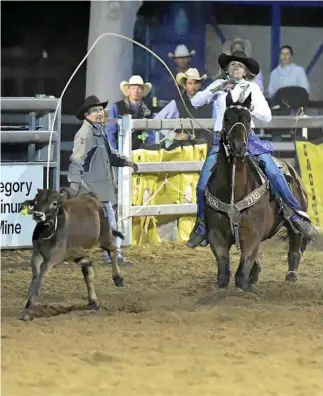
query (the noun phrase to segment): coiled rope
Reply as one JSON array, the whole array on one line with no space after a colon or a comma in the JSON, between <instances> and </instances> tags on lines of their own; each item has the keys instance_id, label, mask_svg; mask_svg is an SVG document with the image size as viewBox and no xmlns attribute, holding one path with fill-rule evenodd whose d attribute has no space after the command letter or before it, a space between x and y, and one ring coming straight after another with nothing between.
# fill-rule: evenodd
<instances>
[{"instance_id":1,"label":"coiled rope","mask_svg":"<svg viewBox=\"0 0 323 396\"><path fill-rule=\"evenodd\" d=\"M49 188L49 168L51 152L52 137L54 129L55 122L57 117L58 111L61 105L62 100L67 89L74 77L80 68L86 60L99 41L103 38L108 36L117 37L133 43L149 52L151 54L157 59L161 62L171 76L174 81L179 94L185 108L187 112L194 121L202 128L212 134L214 132L206 128L197 120L192 115L187 107L181 92L178 84L170 69L164 61L153 51L144 45L126 36L119 34L106 32L99 35L78 65L67 82L59 98L58 99L58 103L56 107L50 131L50 137L49 142L47 163L46 184L46 188Z\"/></svg>"}]
</instances>

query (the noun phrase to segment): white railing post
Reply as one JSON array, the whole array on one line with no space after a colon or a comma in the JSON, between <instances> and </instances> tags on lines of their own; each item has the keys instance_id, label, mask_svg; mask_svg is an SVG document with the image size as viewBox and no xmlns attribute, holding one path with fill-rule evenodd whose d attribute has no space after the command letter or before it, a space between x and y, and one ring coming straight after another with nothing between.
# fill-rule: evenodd
<instances>
[{"instance_id":1,"label":"white railing post","mask_svg":"<svg viewBox=\"0 0 323 396\"><path fill-rule=\"evenodd\" d=\"M132 219L131 215L132 197L132 169L128 167L124 167L118 169L118 228L125 236L125 240L121 242L123 246L127 246L131 245L132 237ZM124 115L120 121L118 121L119 128L118 139L118 145L120 153L131 160L132 154L132 125L133 123L131 115Z\"/></svg>"}]
</instances>

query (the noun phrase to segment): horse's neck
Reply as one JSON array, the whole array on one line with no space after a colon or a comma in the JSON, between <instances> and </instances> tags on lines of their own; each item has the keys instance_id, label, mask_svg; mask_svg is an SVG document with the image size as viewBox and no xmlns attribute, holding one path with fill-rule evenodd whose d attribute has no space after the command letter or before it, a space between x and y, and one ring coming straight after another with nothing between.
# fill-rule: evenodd
<instances>
[{"instance_id":1,"label":"horse's neck","mask_svg":"<svg viewBox=\"0 0 323 396\"><path fill-rule=\"evenodd\" d=\"M210 187L210 192L222 201L229 203L231 199L232 187L232 175L233 165L232 160L228 162L224 148L221 142L219 155L217 163L216 177L212 181ZM243 161L237 159L236 162L235 178L234 182L235 186L234 191L234 201L237 202L241 200L258 187L259 185L256 178L250 168L247 159Z\"/></svg>"}]
</instances>

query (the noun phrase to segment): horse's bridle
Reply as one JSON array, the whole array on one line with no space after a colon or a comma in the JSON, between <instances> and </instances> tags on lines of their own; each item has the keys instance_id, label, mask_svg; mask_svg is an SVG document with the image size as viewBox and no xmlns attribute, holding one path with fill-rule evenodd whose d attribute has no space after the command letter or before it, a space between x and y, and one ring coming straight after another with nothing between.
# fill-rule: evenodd
<instances>
[{"instance_id":1,"label":"horse's bridle","mask_svg":"<svg viewBox=\"0 0 323 396\"><path fill-rule=\"evenodd\" d=\"M230 152L232 152L232 150L228 142L228 138L230 135L232 131L237 125L241 125L243 127L244 131L243 141L246 145L248 139L249 131L243 123L239 121L237 121L237 122L233 124L228 132L226 132L226 129L223 125L222 131L225 138L225 139L222 140L226 152L227 158L230 158ZM232 105L227 108L227 109L231 108L242 109L248 111L250 114L250 109L244 106L240 105Z\"/></svg>"}]
</instances>

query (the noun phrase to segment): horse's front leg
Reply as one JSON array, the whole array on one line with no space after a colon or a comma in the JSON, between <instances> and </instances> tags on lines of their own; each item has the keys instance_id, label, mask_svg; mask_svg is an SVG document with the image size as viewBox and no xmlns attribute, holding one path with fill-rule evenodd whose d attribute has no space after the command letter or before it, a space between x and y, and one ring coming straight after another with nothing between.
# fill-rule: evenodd
<instances>
[{"instance_id":1,"label":"horse's front leg","mask_svg":"<svg viewBox=\"0 0 323 396\"><path fill-rule=\"evenodd\" d=\"M241 253L239 265L235 275L235 285L237 289L245 291L249 289L251 283L250 279L251 275L251 271L254 265L257 260L257 256L260 242L256 244L253 240L251 243L246 242L242 244L241 249Z\"/></svg>"},{"instance_id":2,"label":"horse's front leg","mask_svg":"<svg viewBox=\"0 0 323 396\"><path fill-rule=\"evenodd\" d=\"M217 279L216 284L217 288L227 288L230 280L230 261L229 257L230 243L228 240L228 238L219 231L215 230L211 230L213 231L209 231L209 236L208 236L211 249L216 259L218 268Z\"/></svg>"}]
</instances>

